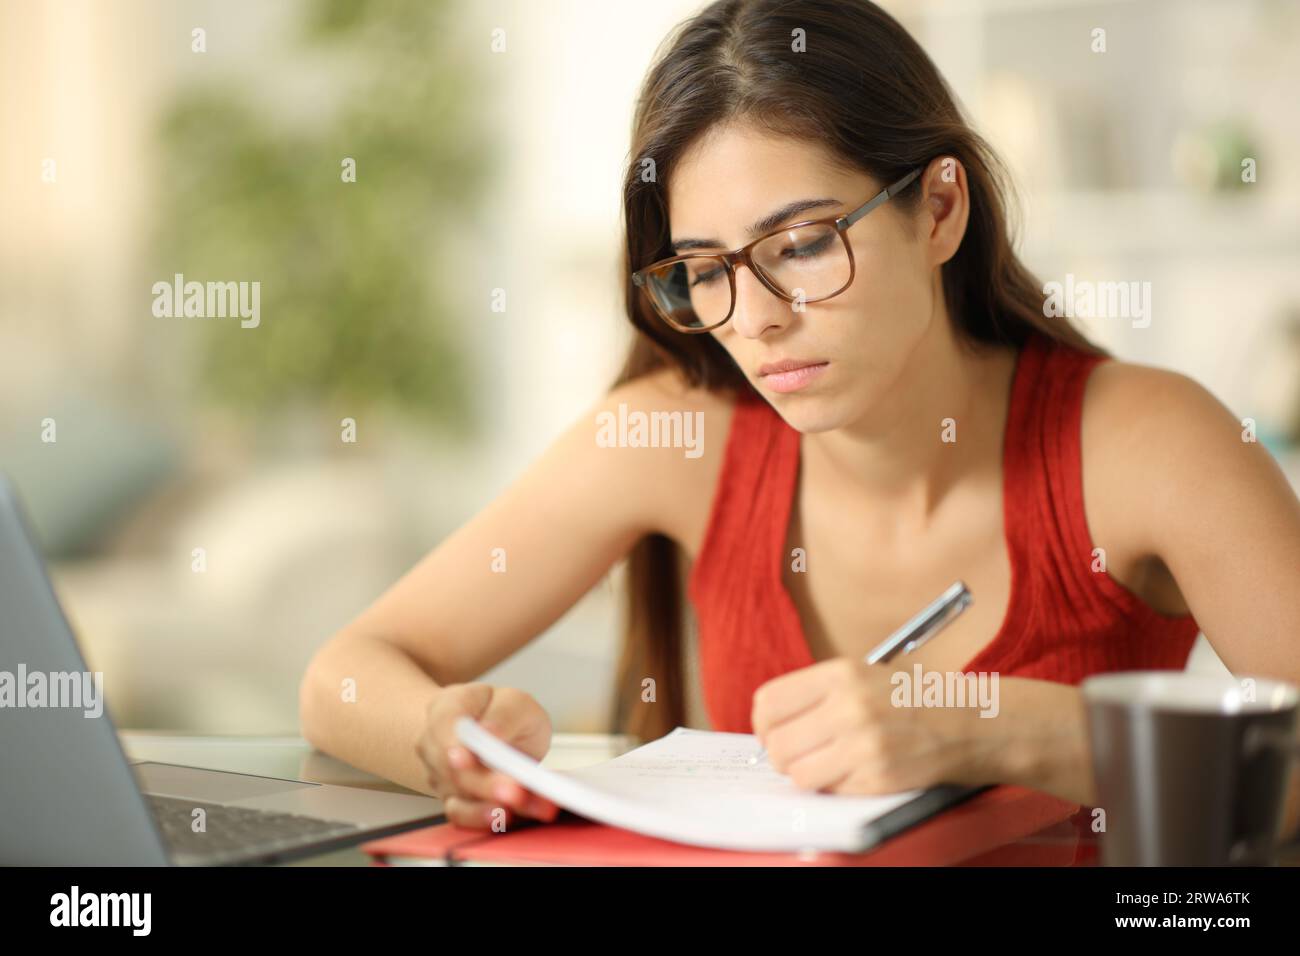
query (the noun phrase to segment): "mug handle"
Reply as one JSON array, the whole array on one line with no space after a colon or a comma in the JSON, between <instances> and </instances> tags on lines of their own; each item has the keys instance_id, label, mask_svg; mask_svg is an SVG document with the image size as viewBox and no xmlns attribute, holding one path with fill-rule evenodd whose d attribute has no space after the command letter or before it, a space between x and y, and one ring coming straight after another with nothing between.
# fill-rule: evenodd
<instances>
[{"instance_id":1,"label":"mug handle","mask_svg":"<svg viewBox=\"0 0 1300 956\"><path fill-rule=\"evenodd\" d=\"M1300 758L1300 740L1294 734L1278 728L1254 724L1247 728L1243 738L1244 756L1249 759L1254 757L1263 748L1288 751L1291 759Z\"/></svg>"},{"instance_id":2,"label":"mug handle","mask_svg":"<svg viewBox=\"0 0 1300 956\"><path fill-rule=\"evenodd\" d=\"M1262 749L1274 749L1284 751L1290 760L1300 759L1300 740L1293 734L1279 728L1254 725L1247 728L1243 738L1243 758L1252 759ZM1234 842L1229 851L1229 863L1237 863L1254 856L1260 850L1271 852L1279 846L1288 846L1291 841L1274 841L1270 838L1266 837L1254 841L1240 840ZM1300 835L1293 839L1300 842Z\"/></svg>"}]
</instances>

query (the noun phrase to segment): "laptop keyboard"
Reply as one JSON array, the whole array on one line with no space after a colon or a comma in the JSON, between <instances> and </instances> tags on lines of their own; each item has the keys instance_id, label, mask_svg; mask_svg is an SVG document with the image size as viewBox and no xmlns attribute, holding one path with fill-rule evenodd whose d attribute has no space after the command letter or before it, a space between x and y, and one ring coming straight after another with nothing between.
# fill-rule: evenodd
<instances>
[{"instance_id":1,"label":"laptop keyboard","mask_svg":"<svg viewBox=\"0 0 1300 956\"><path fill-rule=\"evenodd\" d=\"M356 824L264 810L146 794L165 841L176 856L209 862L261 855L309 843L314 843L362 829ZM196 808L205 811L205 831L195 832L193 812Z\"/></svg>"}]
</instances>

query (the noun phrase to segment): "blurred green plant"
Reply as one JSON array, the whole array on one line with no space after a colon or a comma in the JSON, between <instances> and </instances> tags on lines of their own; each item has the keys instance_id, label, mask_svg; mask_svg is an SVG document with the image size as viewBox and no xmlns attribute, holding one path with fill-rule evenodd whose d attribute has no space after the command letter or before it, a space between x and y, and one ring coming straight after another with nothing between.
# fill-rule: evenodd
<instances>
[{"instance_id":1,"label":"blurred green plant","mask_svg":"<svg viewBox=\"0 0 1300 956\"><path fill-rule=\"evenodd\" d=\"M342 0L305 0L289 59L301 54L311 75L325 78L301 121L288 122L273 90L241 89L235 80L183 90L164 110L160 130L163 153L154 276L169 281L179 271L189 281L261 281L261 325L246 331L233 321L202 322L197 367L200 400L262 416L288 405L362 411L380 406L463 433L472 425L465 357L457 336L463 324L448 305L456 278L440 255L486 184L494 151L484 143L476 117L481 98L465 52L446 40L448 20L458 5L440 0L386 0L367 4ZM341 181L346 156L357 161L357 182Z\"/></svg>"}]
</instances>

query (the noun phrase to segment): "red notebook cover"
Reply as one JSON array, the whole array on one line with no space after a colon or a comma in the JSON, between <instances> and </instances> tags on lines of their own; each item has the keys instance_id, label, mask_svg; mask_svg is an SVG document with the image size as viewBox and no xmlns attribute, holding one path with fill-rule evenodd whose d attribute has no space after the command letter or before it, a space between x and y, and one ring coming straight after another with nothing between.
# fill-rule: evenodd
<instances>
[{"instance_id":1,"label":"red notebook cover","mask_svg":"<svg viewBox=\"0 0 1300 956\"><path fill-rule=\"evenodd\" d=\"M622 866L942 866L978 861L989 866L1002 862L997 854L1004 849L1013 865L1066 866L1074 863L1079 840L1070 838L1075 828L1065 825L1054 839L1017 845L1016 841L1066 822L1080 806L1024 787L999 786L974 796L865 853L820 852L811 854L768 853L721 850L675 843L600 824L564 812L553 824L527 824L501 834L443 823L361 845L381 866L397 858L437 859L449 864L473 861L524 864Z\"/></svg>"}]
</instances>

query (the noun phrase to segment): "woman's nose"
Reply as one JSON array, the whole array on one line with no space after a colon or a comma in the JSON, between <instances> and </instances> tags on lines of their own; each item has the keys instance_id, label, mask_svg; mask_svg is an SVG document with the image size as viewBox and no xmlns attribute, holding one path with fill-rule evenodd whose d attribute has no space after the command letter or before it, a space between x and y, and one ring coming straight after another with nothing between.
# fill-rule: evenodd
<instances>
[{"instance_id":1,"label":"woman's nose","mask_svg":"<svg viewBox=\"0 0 1300 956\"><path fill-rule=\"evenodd\" d=\"M757 278L749 267L743 264L736 267L736 299L731 324L735 326L737 333L748 338L757 338L770 329L782 328L790 322L793 317L791 305L774 294Z\"/></svg>"}]
</instances>

